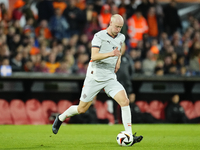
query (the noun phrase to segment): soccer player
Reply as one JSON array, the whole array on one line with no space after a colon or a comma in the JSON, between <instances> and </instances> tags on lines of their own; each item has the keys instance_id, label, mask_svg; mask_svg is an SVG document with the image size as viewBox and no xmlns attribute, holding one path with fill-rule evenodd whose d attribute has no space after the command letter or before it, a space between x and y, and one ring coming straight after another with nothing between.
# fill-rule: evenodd
<instances>
[{"instance_id":1,"label":"soccer player","mask_svg":"<svg viewBox=\"0 0 200 150\"><path fill-rule=\"evenodd\" d=\"M122 27L124 23L122 16L116 14L111 17L110 23L108 28L100 31L95 34L92 41L91 56L91 60L88 67L81 94L79 105L74 105L70 107L64 112L56 117L52 127L52 131L56 135L62 123L65 119L78 114L85 113L88 109L92 103L93 98L99 93L103 88L107 95L113 98L121 107L122 121L126 132L130 133L131 136L132 134L131 117L131 113L129 105L129 100L127 96L126 92L123 86L118 82L116 77L116 73L120 67L121 58L121 54L120 50L125 40L125 36L120 33ZM133 134L134 140L133 144L139 142L143 139L143 136L136 136Z\"/></svg>"}]
</instances>

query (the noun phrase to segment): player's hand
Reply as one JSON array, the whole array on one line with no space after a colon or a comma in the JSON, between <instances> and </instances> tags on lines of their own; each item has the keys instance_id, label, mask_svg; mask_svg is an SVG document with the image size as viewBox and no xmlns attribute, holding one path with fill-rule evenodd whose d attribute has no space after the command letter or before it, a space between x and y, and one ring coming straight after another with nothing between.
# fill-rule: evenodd
<instances>
[{"instance_id":1,"label":"player's hand","mask_svg":"<svg viewBox=\"0 0 200 150\"><path fill-rule=\"evenodd\" d=\"M118 51L118 47L116 47L112 52L112 56L121 56L121 54L119 50Z\"/></svg>"}]
</instances>

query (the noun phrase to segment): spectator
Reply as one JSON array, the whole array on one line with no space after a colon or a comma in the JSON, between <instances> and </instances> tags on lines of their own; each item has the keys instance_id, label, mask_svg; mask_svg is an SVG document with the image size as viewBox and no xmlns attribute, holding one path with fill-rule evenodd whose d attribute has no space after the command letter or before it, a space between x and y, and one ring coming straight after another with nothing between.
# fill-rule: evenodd
<instances>
[{"instance_id":1,"label":"spectator","mask_svg":"<svg viewBox=\"0 0 200 150\"><path fill-rule=\"evenodd\" d=\"M32 61L31 60L27 60L24 65L23 68L24 71L27 72L32 72L34 68L33 69L34 66Z\"/></svg>"},{"instance_id":2,"label":"spectator","mask_svg":"<svg viewBox=\"0 0 200 150\"><path fill-rule=\"evenodd\" d=\"M142 68L142 64L140 60L135 60L134 65L134 73L138 74L142 74L143 73Z\"/></svg>"},{"instance_id":3,"label":"spectator","mask_svg":"<svg viewBox=\"0 0 200 150\"><path fill-rule=\"evenodd\" d=\"M103 5L103 1L101 0L95 0L94 3L94 9L99 15L100 13ZM91 0L91 1L92 1L93 0Z\"/></svg>"},{"instance_id":4,"label":"spectator","mask_svg":"<svg viewBox=\"0 0 200 150\"><path fill-rule=\"evenodd\" d=\"M181 55L177 57L177 68L179 71L181 67L187 66L186 63L185 56L183 55Z\"/></svg>"},{"instance_id":5,"label":"spectator","mask_svg":"<svg viewBox=\"0 0 200 150\"><path fill-rule=\"evenodd\" d=\"M29 49L28 45L27 47L23 47L21 44L22 50L22 61L23 65L26 61L30 60Z\"/></svg>"},{"instance_id":6,"label":"spectator","mask_svg":"<svg viewBox=\"0 0 200 150\"><path fill-rule=\"evenodd\" d=\"M43 34L45 39L46 39L50 40L52 37L51 31L50 31L48 27L48 23L47 20L41 20L40 25L35 28L35 33L36 37L38 37Z\"/></svg>"},{"instance_id":7,"label":"spectator","mask_svg":"<svg viewBox=\"0 0 200 150\"><path fill-rule=\"evenodd\" d=\"M186 76L188 72L186 67L184 66L182 66L179 70L179 75L182 76Z\"/></svg>"},{"instance_id":8,"label":"spectator","mask_svg":"<svg viewBox=\"0 0 200 150\"><path fill-rule=\"evenodd\" d=\"M4 57L8 57L9 59L10 55L10 52L7 44L4 44L0 45L0 60L4 58Z\"/></svg>"},{"instance_id":9,"label":"spectator","mask_svg":"<svg viewBox=\"0 0 200 150\"><path fill-rule=\"evenodd\" d=\"M77 60L78 55L82 53L86 53L87 52L86 47L82 44L80 45L78 45L76 53L74 56Z\"/></svg>"},{"instance_id":10,"label":"spectator","mask_svg":"<svg viewBox=\"0 0 200 150\"><path fill-rule=\"evenodd\" d=\"M147 17L147 21L149 29L149 32L148 33L150 37L157 38L158 34L158 26L156 12L155 7L150 7L148 11Z\"/></svg>"},{"instance_id":11,"label":"spectator","mask_svg":"<svg viewBox=\"0 0 200 150\"><path fill-rule=\"evenodd\" d=\"M16 32L16 29L12 26L11 25L8 29L8 32L6 37L7 41L7 45L11 45L11 44L13 41L13 37Z\"/></svg>"},{"instance_id":12,"label":"spectator","mask_svg":"<svg viewBox=\"0 0 200 150\"><path fill-rule=\"evenodd\" d=\"M160 35L163 31L163 19L164 17L163 8L159 1L157 0L153 0L153 6L155 7L157 20L158 25L159 35L160 37Z\"/></svg>"},{"instance_id":13,"label":"spectator","mask_svg":"<svg viewBox=\"0 0 200 150\"><path fill-rule=\"evenodd\" d=\"M15 8L12 13L12 19L15 20L20 20L23 15L22 8L25 4L26 3L22 0L17 0L14 5L14 9Z\"/></svg>"},{"instance_id":14,"label":"spectator","mask_svg":"<svg viewBox=\"0 0 200 150\"><path fill-rule=\"evenodd\" d=\"M35 55L40 53L40 49L38 48L36 44L36 40L32 37L29 38L28 46L30 47L30 52L29 50L30 55Z\"/></svg>"},{"instance_id":15,"label":"spectator","mask_svg":"<svg viewBox=\"0 0 200 150\"><path fill-rule=\"evenodd\" d=\"M70 74L71 72L69 65L70 64L66 61L62 61L61 60L60 65L56 70L55 73L59 73Z\"/></svg>"},{"instance_id":16,"label":"spectator","mask_svg":"<svg viewBox=\"0 0 200 150\"><path fill-rule=\"evenodd\" d=\"M128 20L135 12L137 7L136 0L130 0L130 4L126 5L126 14ZM122 0L122 1L123 1L124 0ZM120 8L120 7L119 6L119 8Z\"/></svg>"},{"instance_id":17,"label":"spectator","mask_svg":"<svg viewBox=\"0 0 200 150\"><path fill-rule=\"evenodd\" d=\"M197 73L200 71L200 62L199 64L200 56L200 51L196 51L196 55L195 53L194 56L190 58L189 65L190 70L193 72L193 71Z\"/></svg>"},{"instance_id":18,"label":"spectator","mask_svg":"<svg viewBox=\"0 0 200 150\"><path fill-rule=\"evenodd\" d=\"M170 68L173 67L172 59L171 55L167 55L164 59L164 73L165 75L170 74Z\"/></svg>"},{"instance_id":19,"label":"spectator","mask_svg":"<svg viewBox=\"0 0 200 150\"><path fill-rule=\"evenodd\" d=\"M199 32L200 31L200 27L198 19L194 19L192 26L193 27L195 32Z\"/></svg>"},{"instance_id":20,"label":"spectator","mask_svg":"<svg viewBox=\"0 0 200 150\"><path fill-rule=\"evenodd\" d=\"M84 10L86 7L86 1L84 0L78 0L76 3L76 7L80 9L80 10Z\"/></svg>"},{"instance_id":21,"label":"spectator","mask_svg":"<svg viewBox=\"0 0 200 150\"><path fill-rule=\"evenodd\" d=\"M59 8L61 11L62 14L63 12L66 8L67 6L66 2L64 2L61 0L54 0L53 3L53 5L54 9Z\"/></svg>"},{"instance_id":22,"label":"spectator","mask_svg":"<svg viewBox=\"0 0 200 150\"><path fill-rule=\"evenodd\" d=\"M171 0L170 4L167 5L164 9L164 21L165 31L169 34L167 35L172 36L173 33L179 29L180 31L182 28L180 17L178 14L178 11L176 7L177 4L175 0Z\"/></svg>"},{"instance_id":23,"label":"spectator","mask_svg":"<svg viewBox=\"0 0 200 150\"><path fill-rule=\"evenodd\" d=\"M121 2L118 7L118 10L119 14L123 16L123 14L127 12L126 4L125 0L120 0ZM130 7L133 7L130 5L129 3ZM127 14L126 15L127 17ZM131 14L131 16L132 16L132 15Z\"/></svg>"},{"instance_id":24,"label":"spectator","mask_svg":"<svg viewBox=\"0 0 200 150\"><path fill-rule=\"evenodd\" d=\"M65 18L62 16L61 11L59 8L56 8L55 11L55 15L50 18L49 25L49 29L50 29L53 36L55 38L59 40L63 40L61 39L65 38L69 37L68 33L69 25Z\"/></svg>"},{"instance_id":25,"label":"spectator","mask_svg":"<svg viewBox=\"0 0 200 150\"><path fill-rule=\"evenodd\" d=\"M108 4L104 4L101 9L101 13L99 14L98 19L101 29L106 29L108 27L110 20L110 18L112 14L111 13L111 9L109 5Z\"/></svg>"},{"instance_id":26,"label":"spectator","mask_svg":"<svg viewBox=\"0 0 200 150\"><path fill-rule=\"evenodd\" d=\"M64 51L64 45L63 47L62 43L58 43L57 47L56 45L57 51L56 61L61 61L63 57Z\"/></svg>"},{"instance_id":27,"label":"spectator","mask_svg":"<svg viewBox=\"0 0 200 150\"><path fill-rule=\"evenodd\" d=\"M85 65L84 67L85 61L86 63L89 59L89 57L87 53L82 53L78 54L76 61L77 69L76 73L77 72L78 72L83 69L85 69Z\"/></svg>"},{"instance_id":28,"label":"spectator","mask_svg":"<svg viewBox=\"0 0 200 150\"><path fill-rule=\"evenodd\" d=\"M100 31L101 28L100 28L98 20L98 15L95 11L94 13L93 11L91 21L88 21L84 29L84 34L86 34L88 38L89 41L91 41L93 37L96 32Z\"/></svg>"},{"instance_id":29,"label":"spectator","mask_svg":"<svg viewBox=\"0 0 200 150\"><path fill-rule=\"evenodd\" d=\"M163 76L164 74L164 61L162 60L157 60L155 68L155 75L158 76Z\"/></svg>"},{"instance_id":30,"label":"spectator","mask_svg":"<svg viewBox=\"0 0 200 150\"><path fill-rule=\"evenodd\" d=\"M170 123L198 123L200 122L200 118L188 119L186 115L183 107L179 104L180 98L178 94L174 94L176 95L173 95L170 102L165 109L165 117L167 122Z\"/></svg>"},{"instance_id":31,"label":"spectator","mask_svg":"<svg viewBox=\"0 0 200 150\"><path fill-rule=\"evenodd\" d=\"M27 25L26 27L25 25L23 32L23 36L29 38L35 38L35 34L34 30L31 26Z\"/></svg>"},{"instance_id":32,"label":"spectator","mask_svg":"<svg viewBox=\"0 0 200 150\"><path fill-rule=\"evenodd\" d=\"M3 65L7 66L10 65L10 62L8 58L6 57L5 57L1 59L3 60L1 61L0 62L0 66Z\"/></svg>"},{"instance_id":33,"label":"spectator","mask_svg":"<svg viewBox=\"0 0 200 150\"><path fill-rule=\"evenodd\" d=\"M68 46L69 44L69 39L67 38L63 38L61 42L64 47L65 50Z\"/></svg>"},{"instance_id":34,"label":"spectator","mask_svg":"<svg viewBox=\"0 0 200 150\"><path fill-rule=\"evenodd\" d=\"M174 48L171 44L171 41L167 39L167 40L164 41L164 45L161 50L160 53L159 57L160 59L164 59L164 57L166 57L168 55L172 54L174 52Z\"/></svg>"},{"instance_id":35,"label":"spectator","mask_svg":"<svg viewBox=\"0 0 200 150\"><path fill-rule=\"evenodd\" d=\"M46 61L45 60L41 60L41 62L38 62L40 63L34 66L34 71L37 72L49 73L49 69L46 65Z\"/></svg>"},{"instance_id":36,"label":"spectator","mask_svg":"<svg viewBox=\"0 0 200 150\"><path fill-rule=\"evenodd\" d=\"M172 75L177 75L177 69L176 65L171 65L169 68L169 73L167 74Z\"/></svg>"},{"instance_id":37,"label":"spectator","mask_svg":"<svg viewBox=\"0 0 200 150\"><path fill-rule=\"evenodd\" d=\"M43 41L40 45L40 51L41 57L43 60L47 60L48 58L49 53L50 55L51 50L48 46L47 48L47 44L46 41Z\"/></svg>"},{"instance_id":38,"label":"spectator","mask_svg":"<svg viewBox=\"0 0 200 150\"><path fill-rule=\"evenodd\" d=\"M149 0L140 0L142 1L141 4L138 5L137 8L138 9L142 12L142 16L146 18L147 20L147 13L149 9L150 5L151 4L147 1Z\"/></svg>"},{"instance_id":39,"label":"spectator","mask_svg":"<svg viewBox=\"0 0 200 150\"><path fill-rule=\"evenodd\" d=\"M69 0L69 4L65 10L64 9L63 15L69 24L69 35L70 37L74 35L74 34L78 34L79 35L82 30L84 26L82 23L83 22L85 22L85 17L83 15L82 11L77 7L76 6L76 1L72 0Z\"/></svg>"},{"instance_id":40,"label":"spectator","mask_svg":"<svg viewBox=\"0 0 200 150\"><path fill-rule=\"evenodd\" d=\"M87 23L92 21L94 11L96 13L94 10L94 5L92 1L87 1L87 3L86 8L82 11L84 15L85 19L85 23L83 24L87 24Z\"/></svg>"},{"instance_id":41,"label":"spectator","mask_svg":"<svg viewBox=\"0 0 200 150\"><path fill-rule=\"evenodd\" d=\"M150 49L147 53L147 57L142 61L142 67L144 74L149 76L154 74L155 67L156 65L156 61L154 55Z\"/></svg>"},{"instance_id":42,"label":"spectator","mask_svg":"<svg viewBox=\"0 0 200 150\"><path fill-rule=\"evenodd\" d=\"M77 46L82 45L85 47L86 51L88 54L92 52L89 51L91 51L88 46L88 42L89 44L88 39L88 38L86 34L81 34L79 37L79 39L77 45Z\"/></svg>"},{"instance_id":43,"label":"spectator","mask_svg":"<svg viewBox=\"0 0 200 150\"><path fill-rule=\"evenodd\" d=\"M175 39L172 41L173 47L174 45L174 50L178 56L183 55L184 55L184 53L182 43L180 43L179 39Z\"/></svg>"},{"instance_id":44,"label":"spectator","mask_svg":"<svg viewBox=\"0 0 200 150\"><path fill-rule=\"evenodd\" d=\"M15 33L18 34L22 35L23 31L23 27L20 26L20 21L19 20L15 20L13 23L13 27L15 28Z\"/></svg>"},{"instance_id":45,"label":"spectator","mask_svg":"<svg viewBox=\"0 0 200 150\"><path fill-rule=\"evenodd\" d=\"M15 72L19 72L23 71L22 56L23 55L19 52L17 53L16 53L12 59L11 58L10 64L12 68L12 71Z\"/></svg>"},{"instance_id":46,"label":"spectator","mask_svg":"<svg viewBox=\"0 0 200 150\"><path fill-rule=\"evenodd\" d=\"M9 48L12 54L16 52L18 47L21 45L21 35L19 34L15 34L14 36L13 34L13 38L12 41L9 46Z\"/></svg>"},{"instance_id":47,"label":"spectator","mask_svg":"<svg viewBox=\"0 0 200 150\"><path fill-rule=\"evenodd\" d=\"M48 58L48 62L46 62L46 67L48 68L49 72L50 73L54 73L56 70L60 65L60 63L58 62L56 62L56 54L55 53L51 53Z\"/></svg>"},{"instance_id":48,"label":"spectator","mask_svg":"<svg viewBox=\"0 0 200 150\"><path fill-rule=\"evenodd\" d=\"M172 52L171 55L172 59L172 63L173 65L177 65L177 57L178 57L176 52Z\"/></svg>"},{"instance_id":49,"label":"spectator","mask_svg":"<svg viewBox=\"0 0 200 150\"><path fill-rule=\"evenodd\" d=\"M109 5L111 6L111 13L112 15L117 14L119 13L118 8L116 4Z\"/></svg>"},{"instance_id":50,"label":"spectator","mask_svg":"<svg viewBox=\"0 0 200 150\"><path fill-rule=\"evenodd\" d=\"M135 48L137 47L137 43L143 39L143 35L144 33L148 33L148 26L146 20L142 15L141 11L137 9L135 14L130 17L127 21L128 29L128 33L130 40L129 38L130 46L131 48Z\"/></svg>"},{"instance_id":51,"label":"spectator","mask_svg":"<svg viewBox=\"0 0 200 150\"><path fill-rule=\"evenodd\" d=\"M9 21L8 10L7 10L5 5L2 1L2 3L0 3L0 6L2 14L2 20Z\"/></svg>"},{"instance_id":52,"label":"spectator","mask_svg":"<svg viewBox=\"0 0 200 150\"><path fill-rule=\"evenodd\" d=\"M141 51L140 50L132 49L131 49L129 53L129 54L133 61L134 62L137 60L141 59Z\"/></svg>"},{"instance_id":53,"label":"spectator","mask_svg":"<svg viewBox=\"0 0 200 150\"><path fill-rule=\"evenodd\" d=\"M74 57L70 52L70 50L66 51L62 60L63 61L67 61L70 69L73 74L74 72L74 70L78 69L76 68L75 67L75 61Z\"/></svg>"},{"instance_id":54,"label":"spectator","mask_svg":"<svg viewBox=\"0 0 200 150\"><path fill-rule=\"evenodd\" d=\"M158 76L163 76L164 74L164 69L160 67L156 66L155 69L155 75Z\"/></svg>"},{"instance_id":55,"label":"spectator","mask_svg":"<svg viewBox=\"0 0 200 150\"><path fill-rule=\"evenodd\" d=\"M41 22L41 20L45 20L49 21L50 19L54 14L54 10L53 6L52 1L46 0L42 0L38 2L36 6L38 11L38 20L36 21Z\"/></svg>"},{"instance_id":56,"label":"spectator","mask_svg":"<svg viewBox=\"0 0 200 150\"><path fill-rule=\"evenodd\" d=\"M34 27L36 22L35 17L33 11L31 9L31 1L26 1L26 5L24 5L23 12L25 16L26 22L28 20L32 20L33 23L32 23Z\"/></svg>"}]
</instances>

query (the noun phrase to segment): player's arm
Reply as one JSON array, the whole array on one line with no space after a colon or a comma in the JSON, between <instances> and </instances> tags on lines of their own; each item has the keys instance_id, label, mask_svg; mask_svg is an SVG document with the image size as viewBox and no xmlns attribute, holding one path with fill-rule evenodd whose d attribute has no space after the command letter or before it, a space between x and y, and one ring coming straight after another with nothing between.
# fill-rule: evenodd
<instances>
[{"instance_id":1,"label":"player's arm","mask_svg":"<svg viewBox=\"0 0 200 150\"><path fill-rule=\"evenodd\" d=\"M115 68L115 73L119 70L121 62L121 54L118 58ZM126 49L126 47L125 43L123 43L121 48L121 52L123 55Z\"/></svg>"},{"instance_id":2,"label":"player's arm","mask_svg":"<svg viewBox=\"0 0 200 150\"><path fill-rule=\"evenodd\" d=\"M121 62L121 54L118 58L115 68L115 73L119 70Z\"/></svg>"},{"instance_id":3,"label":"player's arm","mask_svg":"<svg viewBox=\"0 0 200 150\"><path fill-rule=\"evenodd\" d=\"M91 54L91 58L93 61L98 60L104 59L110 57L116 56L120 56L121 54L119 50L117 49L119 48L116 48L112 51L108 53L99 53L99 48L97 47L92 47Z\"/></svg>"}]
</instances>

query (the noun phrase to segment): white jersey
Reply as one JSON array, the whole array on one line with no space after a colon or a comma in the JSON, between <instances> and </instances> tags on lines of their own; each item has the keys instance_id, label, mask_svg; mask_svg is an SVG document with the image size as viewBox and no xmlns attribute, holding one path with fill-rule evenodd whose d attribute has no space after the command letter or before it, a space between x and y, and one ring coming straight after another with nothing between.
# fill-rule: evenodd
<instances>
[{"instance_id":1,"label":"white jersey","mask_svg":"<svg viewBox=\"0 0 200 150\"><path fill-rule=\"evenodd\" d=\"M110 57L100 60L92 61L90 62L88 67L86 76L88 76L98 81L105 81L111 79L116 79L115 68L117 61L118 57L116 56L112 57ZM112 37L112 36L108 34L107 30L103 30L98 32L94 35L92 42L92 47L98 47L99 49L99 53L107 53L113 51L117 46L118 48L118 50L120 50L123 42L125 41L125 37L123 34L119 33L118 34L116 37Z\"/></svg>"}]
</instances>

